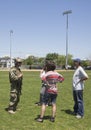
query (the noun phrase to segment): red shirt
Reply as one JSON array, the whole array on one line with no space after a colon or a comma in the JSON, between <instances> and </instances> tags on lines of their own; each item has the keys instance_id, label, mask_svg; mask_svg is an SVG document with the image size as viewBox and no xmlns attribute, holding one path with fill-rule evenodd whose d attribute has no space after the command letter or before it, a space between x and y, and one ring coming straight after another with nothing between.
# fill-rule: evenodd
<instances>
[{"instance_id":1,"label":"red shirt","mask_svg":"<svg viewBox=\"0 0 91 130\"><path fill-rule=\"evenodd\" d=\"M49 72L45 72L47 73L41 77L44 82L45 82L47 87L46 86L46 90L48 93L57 94L57 90L58 92L56 84L59 82L62 82L64 80L63 76L55 71L47 71Z\"/></svg>"}]
</instances>

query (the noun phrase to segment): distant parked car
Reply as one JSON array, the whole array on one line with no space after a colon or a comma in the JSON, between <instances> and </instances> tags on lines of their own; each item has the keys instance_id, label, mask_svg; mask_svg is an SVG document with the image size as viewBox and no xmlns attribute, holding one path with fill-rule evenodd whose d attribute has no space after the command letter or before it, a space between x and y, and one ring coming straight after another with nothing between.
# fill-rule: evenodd
<instances>
[{"instance_id":1,"label":"distant parked car","mask_svg":"<svg viewBox=\"0 0 91 130\"><path fill-rule=\"evenodd\" d=\"M88 66L84 69L88 70L91 70L91 66Z\"/></svg>"}]
</instances>

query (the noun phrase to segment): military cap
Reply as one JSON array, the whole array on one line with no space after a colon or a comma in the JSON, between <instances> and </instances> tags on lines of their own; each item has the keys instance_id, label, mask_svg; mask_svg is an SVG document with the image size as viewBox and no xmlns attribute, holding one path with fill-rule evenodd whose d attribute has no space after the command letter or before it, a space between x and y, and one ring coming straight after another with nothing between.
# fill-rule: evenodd
<instances>
[{"instance_id":1,"label":"military cap","mask_svg":"<svg viewBox=\"0 0 91 130\"><path fill-rule=\"evenodd\" d=\"M17 59L16 57L15 62L20 63L22 63L22 59L18 58Z\"/></svg>"}]
</instances>

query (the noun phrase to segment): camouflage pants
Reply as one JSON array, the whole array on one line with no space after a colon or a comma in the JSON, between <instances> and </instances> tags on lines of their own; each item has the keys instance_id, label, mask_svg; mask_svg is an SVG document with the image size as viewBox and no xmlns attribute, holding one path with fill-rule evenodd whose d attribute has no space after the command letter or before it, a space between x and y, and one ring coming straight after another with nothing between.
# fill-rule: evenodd
<instances>
[{"instance_id":1,"label":"camouflage pants","mask_svg":"<svg viewBox=\"0 0 91 130\"><path fill-rule=\"evenodd\" d=\"M19 103L20 99L20 94L21 96L20 90L19 86L20 88L20 86L12 84L11 85L10 97L9 110L11 110L16 111L18 103Z\"/></svg>"}]
</instances>

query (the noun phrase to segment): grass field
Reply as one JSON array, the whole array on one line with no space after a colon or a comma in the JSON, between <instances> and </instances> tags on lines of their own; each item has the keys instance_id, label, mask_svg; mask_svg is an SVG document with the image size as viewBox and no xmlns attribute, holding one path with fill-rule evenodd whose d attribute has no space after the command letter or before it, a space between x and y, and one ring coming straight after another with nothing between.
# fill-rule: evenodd
<instances>
[{"instance_id":1,"label":"grass field","mask_svg":"<svg viewBox=\"0 0 91 130\"><path fill-rule=\"evenodd\" d=\"M43 123L36 122L34 119L40 114L40 109L41 107L35 105L35 102L37 102L39 98L39 90L40 92L41 81L39 77L39 72L24 72L23 88L22 92L21 101L19 104L19 109L20 107L21 111L17 111L14 115L12 115L8 113L4 110L8 105L9 101L9 91L10 87L9 86L8 76L8 72L2 72L1 70L0 75L0 130L91 130L91 87L91 72L89 71L87 71L87 72L89 76L89 80L85 82L84 99L85 111L85 115L83 119L77 119L72 115L68 112L73 110L72 85L72 78L73 72L66 71L64 72L59 72L65 77L65 81L61 84L58 84L59 88L59 94L57 100L57 110L56 119L55 123L50 122L48 118L47 120L47 117L51 115L51 107L47 107L45 115L46 119L45 119Z\"/></svg>"}]
</instances>

